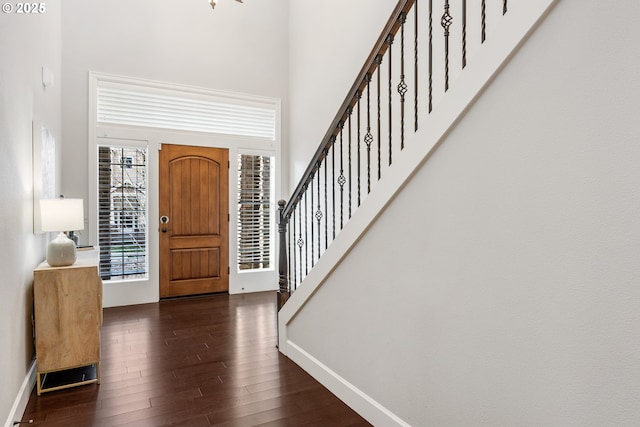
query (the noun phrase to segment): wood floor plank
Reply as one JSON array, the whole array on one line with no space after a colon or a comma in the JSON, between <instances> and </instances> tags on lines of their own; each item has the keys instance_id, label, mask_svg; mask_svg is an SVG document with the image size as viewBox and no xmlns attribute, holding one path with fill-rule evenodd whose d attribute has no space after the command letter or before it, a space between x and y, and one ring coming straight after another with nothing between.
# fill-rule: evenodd
<instances>
[{"instance_id":1,"label":"wood floor plank","mask_svg":"<svg viewBox=\"0 0 640 427\"><path fill-rule=\"evenodd\" d=\"M23 418L35 420L33 424L51 427L66 426L98 427L125 426L145 427L169 425L198 427L217 426L262 426L269 427L300 426L342 427L370 425L297 365L279 353L275 346L277 341L275 293L219 295L163 301L158 303L104 309L102 333L101 383L77 387L36 396L33 391Z\"/></svg>"}]
</instances>

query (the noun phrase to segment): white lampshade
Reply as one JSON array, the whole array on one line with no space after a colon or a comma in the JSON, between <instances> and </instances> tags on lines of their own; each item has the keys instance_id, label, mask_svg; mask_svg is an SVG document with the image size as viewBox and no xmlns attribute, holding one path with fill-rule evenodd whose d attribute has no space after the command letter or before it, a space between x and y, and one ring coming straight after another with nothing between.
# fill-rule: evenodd
<instances>
[{"instance_id":1,"label":"white lampshade","mask_svg":"<svg viewBox=\"0 0 640 427\"><path fill-rule=\"evenodd\" d=\"M59 232L55 239L50 242L47 249L47 262L54 267L58 267L72 265L76 260L77 255L75 243L62 232L67 231L75 231L84 229L84 212L82 199L62 199L42 199L39 206L40 214L41 230L47 232Z\"/></svg>"},{"instance_id":2,"label":"white lampshade","mask_svg":"<svg viewBox=\"0 0 640 427\"><path fill-rule=\"evenodd\" d=\"M41 230L47 232L75 231L84 229L84 218L83 199L69 199L61 198L59 199L44 199L40 200L40 212Z\"/></svg>"}]
</instances>

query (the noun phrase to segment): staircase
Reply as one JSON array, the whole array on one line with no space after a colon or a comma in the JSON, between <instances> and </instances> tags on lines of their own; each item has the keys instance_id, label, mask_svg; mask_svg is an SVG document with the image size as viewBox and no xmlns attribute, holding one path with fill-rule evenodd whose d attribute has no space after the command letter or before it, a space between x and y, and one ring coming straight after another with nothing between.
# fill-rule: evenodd
<instances>
[{"instance_id":1,"label":"staircase","mask_svg":"<svg viewBox=\"0 0 640 427\"><path fill-rule=\"evenodd\" d=\"M322 298L322 286L379 217L436 149L553 4L556 0L525 1L401 0L397 5L327 131L301 180L287 202L281 201L279 212L279 349L321 381L326 386L376 425L408 425L390 409L378 403L374 397L351 384L317 357L289 338L289 330L295 317L316 297Z\"/></svg>"}]
</instances>

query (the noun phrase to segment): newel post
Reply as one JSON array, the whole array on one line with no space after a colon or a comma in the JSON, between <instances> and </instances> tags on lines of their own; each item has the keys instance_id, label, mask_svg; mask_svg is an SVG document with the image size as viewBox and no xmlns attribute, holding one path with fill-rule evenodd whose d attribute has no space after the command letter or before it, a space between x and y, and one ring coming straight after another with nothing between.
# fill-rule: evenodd
<instances>
[{"instance_id":1,"label":"newel post","mask_svg":"<svg viewBox=\"0 0 640 427\"><path fill-rule=\"evenodd\" d=\"M286 245L287 221L284 217L284 210L286 203L284 200L278 201L278 216L279 252L278 250L279 281L278 296L277 298L278 312L286 302L290 295L290 291L288 279L287 246Z\"/></svg>"}]
</instances>

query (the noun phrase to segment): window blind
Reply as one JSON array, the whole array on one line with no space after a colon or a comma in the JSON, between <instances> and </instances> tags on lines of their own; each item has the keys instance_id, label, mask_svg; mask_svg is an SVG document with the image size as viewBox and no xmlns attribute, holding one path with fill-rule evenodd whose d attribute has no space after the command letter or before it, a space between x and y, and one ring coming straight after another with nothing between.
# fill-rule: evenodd
<instances>
[{"instance_id":1,"label":"window blind","mask_svg":"<svg viewBox=\"0 0 640 427\"><path fill-rule=\"evenodd\" d=\"M267 156L245 155L238 155L238 222L237 226L238 236L238 262L239 270L266 269L271 268L271 208L272 202L271 198L272 158Z\"/></svg>"},{"instance_id":2,"label":"window blind","mask_svg":"<svg viewBox=\"0 0 640 427\"><path fill-rule=\"evenodd\" d=\"M146 277L147 269L147 149L139 147L126 147L98 146L98 239L100 250L100 276L104 281L114 278L127 279Z\"/></svg>"},{"instance_id":3,"label":"window blind","mask_svg":"<svg viewBox=\"0 0 640 427\"><path fill-rule=\"evenodd\" d=\"M262 138L275 141L276 104L248 101L235 101L231 98L225 99L221 97L198 95L189 96L187 92L168 91L148 92L134 86L121 85L116 87L106 86L99 86L97 90L97 119L99 123L153 127L167 129L205 132Z\"/></svg>"}]
</instances>

